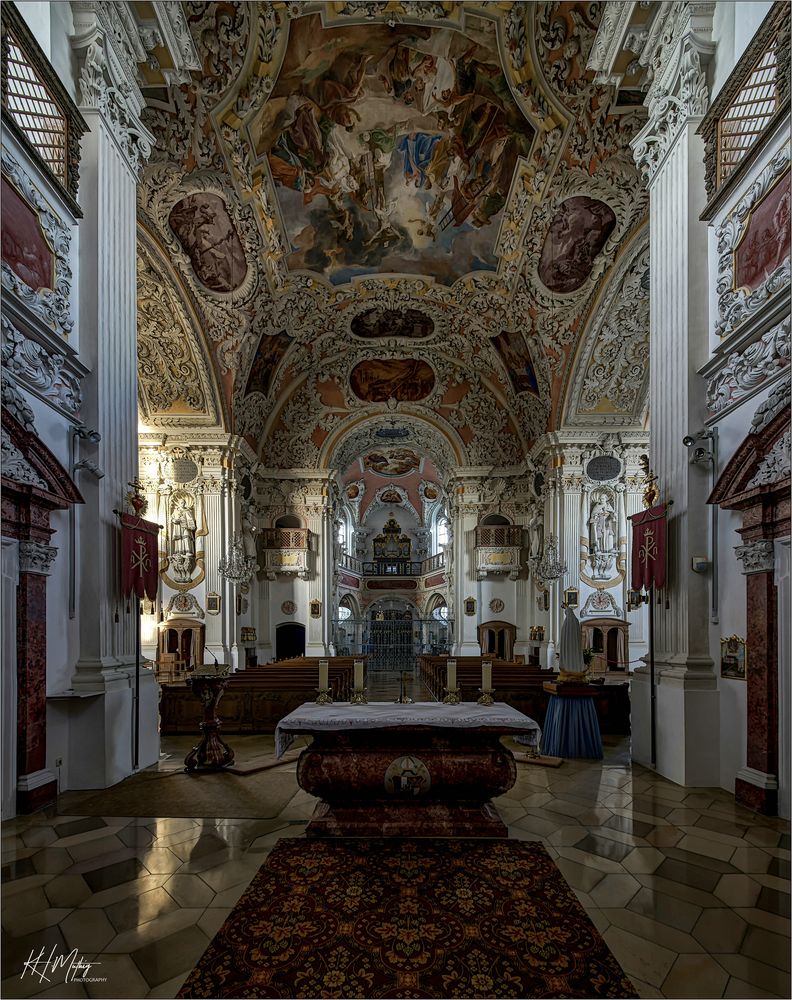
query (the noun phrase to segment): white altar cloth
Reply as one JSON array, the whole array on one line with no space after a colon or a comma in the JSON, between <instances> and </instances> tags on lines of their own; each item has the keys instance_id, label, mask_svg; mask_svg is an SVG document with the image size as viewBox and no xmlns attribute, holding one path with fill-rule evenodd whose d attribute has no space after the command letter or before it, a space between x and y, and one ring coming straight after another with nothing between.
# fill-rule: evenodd
<instances>
[{"instance_id":1,"label":"white altar cloth","mask_svg":"<svg viewBox=\"0 0 792 1000\"><path fill-rule=\"evenodd\" d=\"M531 745L538 746L541 735L540 727L534 720L503 702L488 707L472 702L448 705L437 702L421 702L412 704L372 703L365 705L353 705L343 702L322 706L308 701L281 720L276 727L275 738L276 757L280 758L294 741L295 735L303 731L307 732L397 728L403 726L426 726L442 728L473 728L494 727L526 734Z\"/></svg>"}]
</instances>

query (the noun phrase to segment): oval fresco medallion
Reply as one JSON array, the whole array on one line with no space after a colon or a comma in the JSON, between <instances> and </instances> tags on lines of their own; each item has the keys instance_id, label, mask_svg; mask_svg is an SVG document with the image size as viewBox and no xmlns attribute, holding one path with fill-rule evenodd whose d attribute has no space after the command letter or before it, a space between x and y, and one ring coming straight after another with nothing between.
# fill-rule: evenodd
<instances>
[{"instance_id":1,"label":"oval fresco medallion","mask_svg":"<svg viewBox=\"0 0 792 1000\"><path fill-rule=\"evenodd\" d=\"M430 336L434 330L434 321L424 313L415 309L402 310L374 308L366 311L353 318L351 322L351 330L357 336L368 339L374 339L390 337L403 337L413 339L420 339Z\"/></svg>"},{"instance_id":2,"label":"oval fresco medallion","mask_svg":"<svg viewBox=\"0 0 792 1000\"><path fill-rule=\"evenodd\" d=\"M202 192L184 197L171 209L169 223L184 251L189 257L197 278L210 290L218 292L230 292L240 287L247 273L247 264L244 251L223 199L214 194Z\"/></svg>"},{"instance_id":3,"label":"oval fresco medallion","mask_svg":"<svg viewBox=\"0 0 792 1000\"><path fill-rule=\"evenodd\" d=\"M392 448L379 452L371 452L362 458L364 471L372 471L381 476L396 477L406 475L420 466L420 457L410 448Z\"/></svg>"},{"instance_id":4,"label":"oval fresco medallion","mask_svg":"<svg viewBox=\"0 0 792 1000\"><path fill-rule=\"evenodd\" d=\"M431 367L424 361L412 358L405 359L372 359L361 362L354 367L350 375L350 386L359 399L370 402L386 402L390 399L413 402L426 398L434 388L435 376Z\"/></svg>"},{"instance_id":5,"label":"oval fresco medallion","mask_svg":"<svg viewBox=\"0 0 792 1000\"><path fill-rule=\"evenodd\" d=\"M611 207L601 201L585 196L576 196L562 203L552 221L543 247L538 272L540 279L552 291L564 293L571 292L581 287L591 272L595 260L616 225L616 217Z\"/></svg>"}]
</instances>

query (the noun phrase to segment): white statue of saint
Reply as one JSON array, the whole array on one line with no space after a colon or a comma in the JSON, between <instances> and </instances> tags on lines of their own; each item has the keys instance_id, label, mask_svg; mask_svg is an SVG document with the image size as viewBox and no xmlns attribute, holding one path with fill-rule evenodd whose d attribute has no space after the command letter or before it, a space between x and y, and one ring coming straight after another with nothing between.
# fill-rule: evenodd
<instances>
[{"instance_id":1,"label":"white statue of saint","mask_svg":"<svg viewBox=\"0 0 792 1000\"><path fill-rule=\"evenodd\" d=\"M172 536L171 547L173 555L182 555L195 556L195 541L196 523L193 511L185 497L181 497L176 502L171 517L171 530Z\"/></svg>"},{"instance_id":2,"label":"white statue of saint","mask_svg":"<svg viewBox=\"0 0 792 1000\"><path fill-rule=\"evenodd\" d=\"M615 512L608 499L604 498L597 501L592 509L589 522L590 526L590 539L592 552L608 553L613 551L615 542Z\"/></svg>"}]
</instances>

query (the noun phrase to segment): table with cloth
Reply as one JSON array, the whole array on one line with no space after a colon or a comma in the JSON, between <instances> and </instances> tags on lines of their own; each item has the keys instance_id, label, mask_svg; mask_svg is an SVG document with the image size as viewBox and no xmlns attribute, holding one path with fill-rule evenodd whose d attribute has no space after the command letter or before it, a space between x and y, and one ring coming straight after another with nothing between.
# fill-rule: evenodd
<instances>
[{"instance_id":1,"label":"table with cloth","mask_svg":"<svg viewBox=\"0 0 792 1000\"><path fill-rule=\"evenodd\" d=\"M509 790L517 778L513 754L499 742L502 735L530 734L537 744L541 735L538 723L503 702L484 707L472 702L449 706L437 703L351 705L345 702L322 707L308 702L281 720L276 729L276 755L282 755L297 735L310 735L314 740L300 755L296 777L301 788L320 799L306 832L308 836L469 836L507 837L508 832L490 799Z\"/></svg>"},{"instance_id":2,"label":"table with cloth","mask_svg":"<svg viewBox=\"0 0 792 1000\"><path fill-rule=\"evenodd\" d=\"M544 755L574 758L603 759L603 749L598 718L594 703L595 689L586 685L565 685L547 681L542 688L550 694L549 702L544 724L542 751Z\"/></svg>"}]
</instances>

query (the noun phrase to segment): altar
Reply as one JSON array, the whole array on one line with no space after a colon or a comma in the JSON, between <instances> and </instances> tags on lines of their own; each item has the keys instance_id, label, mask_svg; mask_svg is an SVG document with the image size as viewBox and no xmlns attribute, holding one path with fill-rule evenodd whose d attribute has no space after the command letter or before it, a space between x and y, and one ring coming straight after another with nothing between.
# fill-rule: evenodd
<instances>
[{"instance_id":1,"label":"altar","mask_svg":"<svg viewBox=\"0 0 792 1000\"><path fill-rule=\"evenodd\" d=\"M508 837L507 828L490 799L508 791L516 781L516 765L512 753L499 742L502 735L532 735L538 745L540 732L538 723L502 702L487 707L471 703L448 705L430 702L411 704L374 703L358 706L342 703L326 706L306 703L280 721L276 730L276 755L282 755L297 735L310 735L314 740L298 758L297 779L301 788L320 799L305 833L310 837L345 836L381 836Z\"/></svg>"}]
</instances>

